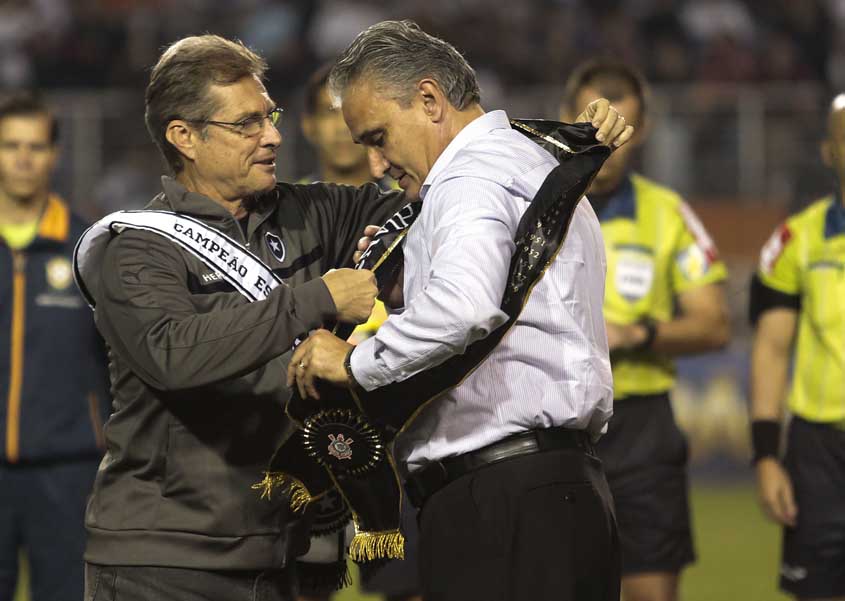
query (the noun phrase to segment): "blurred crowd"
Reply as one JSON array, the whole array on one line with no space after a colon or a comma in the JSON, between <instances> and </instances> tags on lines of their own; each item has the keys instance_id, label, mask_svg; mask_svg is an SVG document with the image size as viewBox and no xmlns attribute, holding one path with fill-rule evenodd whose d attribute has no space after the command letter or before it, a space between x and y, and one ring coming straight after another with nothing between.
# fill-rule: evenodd
<instances>
[{"instance_id":1,"label":"blurred crowd","mask_svg":"<svg viewBox=\"0 0 845 601\"><path fill-rule=\"evenodd\" d=\"M332 59L360 30L383 19L410 18L434 34L453 41L478 71L486 109L505 107L515 115L557 118L562 83L577 63L589 56L610 55L637 66L654 86L654 111L662 116L642 154L641 170L697 199L744 197L744 202L798 207L826 189L828 181L815 160L823 125L824 105L830 94L845 88L845 3L835 0L527 0L505 3L465 0L226 0L6 0L0 3L0 92L26 87L44 89L65 129L64 156L55 184L90 218L119 208L143 206L155 191L156 176L162 167L143 127L143 87L160 49L179 37L208 31L239 39L260 52L270 64L268 89L285 112L278 176L292 181L313 171L315 158L297 127L304 82L314 70Z\"/></svg>"},{"instance_id":2,"label":"blurred crowd","mask_svg":"<svg viewBox=\"0 0 845 601\"><path fill-rule=\"evenodd\" d=\"M155 0L7 0L0 4L0 88L34 84L40 87L140 86L160 47L181 36L208 31L239 38L269 58L271 81L299 86L314 67L335 55L363 28L385 18L411 18L436 35L456 41L488 87L556 83L575 63L598 52L621 57L641 66L653 83L700 81L747 82L813 80L841 87L845 60L845 4L836 0L555 0L527 0L501 4L482 0L398 0L390 2L375 0Z\"/></svg>"}]
</instances>

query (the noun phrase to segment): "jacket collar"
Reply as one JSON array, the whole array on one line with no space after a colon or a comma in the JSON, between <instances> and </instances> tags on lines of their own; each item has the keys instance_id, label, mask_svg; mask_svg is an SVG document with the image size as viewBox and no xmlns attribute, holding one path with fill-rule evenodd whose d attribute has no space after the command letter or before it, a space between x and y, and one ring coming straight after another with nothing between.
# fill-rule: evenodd
<instances>
[{"instance_id":1,"label":"jacket collar","mask_svg":"<svg viewBox=\"0 0 845 601\"><path fill-rule=\"evenodd\" d=\"M827 239L839 235L845 235L845 208L837 190L832 195L830 201L825 217L824 236Z\"/></svg>"},{"instance_id":2,"label":"jacket collar","mask_svg":"<svg viewBox=\"0 0 845 601\"><path fill-rule=\"evenodd\" d=\"M219 221L234 220L231 215L224 207L202 194L190 191L176 179L169 176L161 176L162 188L167 202L174 212L187 214L211 221ZM271 214L277 205L278 192L276 188L261 196L255 206L249 210L249 225L248 230L250 234Z\"/></svg>"},{"instance_id":3,"label":"jacket collar","mask_svg":"<svg viewBox=\"0 0 845 601\"><path fill-rule=\"evenodd\" d=\"M64 201L56 194L50 194L40 218L37 232L32 244L43 242L52 243L66 243L70 234L70 212L68 207Z\"/></svg>"}]
</instances>

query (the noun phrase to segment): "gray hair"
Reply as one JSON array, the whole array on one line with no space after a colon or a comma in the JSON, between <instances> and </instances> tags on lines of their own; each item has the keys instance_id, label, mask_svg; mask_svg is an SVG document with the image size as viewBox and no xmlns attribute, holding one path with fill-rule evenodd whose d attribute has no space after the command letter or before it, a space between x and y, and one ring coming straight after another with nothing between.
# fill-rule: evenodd
<instances>
[{"instance_id":1,"label":"gray hair","mask_svg":"<svg viewBox=\"0 0 845 601\"><path fill-rule=\"evenodd\" d=\"M366 74L380 90L390 94L403 105L407 106L414 94L413 88L421 79L430 78L438 84L451 104L459 110L480 101L480 90L475 72L462 55L450 44L424 32L412 20L398 21L384 21L371 26L359 34L337 60L331 72L328 84L330 93L336 102L341 99L345 90Z\"/></svg>"}]
</instances>

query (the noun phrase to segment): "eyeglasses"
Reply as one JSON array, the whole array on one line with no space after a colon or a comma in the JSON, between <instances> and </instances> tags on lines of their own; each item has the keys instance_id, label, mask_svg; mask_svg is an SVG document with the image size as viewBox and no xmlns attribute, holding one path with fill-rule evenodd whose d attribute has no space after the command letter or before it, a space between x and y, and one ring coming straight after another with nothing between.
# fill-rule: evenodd
<instances>
[{"instance_id":1,"label":"eyeglasses","mask_svg":"<svg viewBox=\"0 0 845 601\"><path fill-rule=\"evenodd\" d=\"M263 116L254 116L235 122L228 122L209 120L187 120L188 122L201 123L229 128L245 137L252 137L260 134L263 130L265 119L269 119L272 125L276 127L280 126L283 109L278 107L273 109Z\"/></svg>"}]
</instances>

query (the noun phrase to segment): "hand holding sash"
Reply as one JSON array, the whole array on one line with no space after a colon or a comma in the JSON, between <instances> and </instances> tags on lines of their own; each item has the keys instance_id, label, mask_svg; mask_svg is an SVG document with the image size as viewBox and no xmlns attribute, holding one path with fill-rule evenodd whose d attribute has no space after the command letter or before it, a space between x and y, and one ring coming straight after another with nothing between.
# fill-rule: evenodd
<instances>
[{"instance_id":1,"label":"hand holding sash","mask_svg":"<svg viewBox=\"0 0 845 601\"><path fill-rule=\"evenodd\" d=\"M323 281L327 287L337 308L337 317L339 321L357 324L366 321L372 311L377 293L376 278L370 270L337 269L329 272L322 276Z\"/></svg>"},{"instance_id":2,"label":"hand holding sash","mask_svg":"<svg viewBox=\"0 0 845 601\"><path fill-rule=\"evenodd\" d=\"M288 368L287 377L287 384L290 388L295 383L302 398L310 397L319 400L320 396L314 379L318 378L335 386L348 387L349 382L344 365L344 361L353 345L337 337L327 330L322 329L314 332L296 348Z\"/></svg>"}]
</instances>

